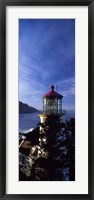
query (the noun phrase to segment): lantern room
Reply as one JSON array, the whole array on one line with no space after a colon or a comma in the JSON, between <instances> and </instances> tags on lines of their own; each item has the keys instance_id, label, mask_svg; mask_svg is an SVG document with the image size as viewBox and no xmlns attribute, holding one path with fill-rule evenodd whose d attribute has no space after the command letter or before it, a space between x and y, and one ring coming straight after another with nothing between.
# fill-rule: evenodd
<instances>
[{"instance_id":1,"label":"lantern room","mask_svg":"<svg viewBox=\"0 0 94 200\"><path fill-rule=\"evenodd\" d=\"M62 100L63 96L55 91L54 90L54 85L51 85L50 89L52 89L50 91L43 96L43 113L46 114L62 114Z\"/></svg>"}]
</instances>

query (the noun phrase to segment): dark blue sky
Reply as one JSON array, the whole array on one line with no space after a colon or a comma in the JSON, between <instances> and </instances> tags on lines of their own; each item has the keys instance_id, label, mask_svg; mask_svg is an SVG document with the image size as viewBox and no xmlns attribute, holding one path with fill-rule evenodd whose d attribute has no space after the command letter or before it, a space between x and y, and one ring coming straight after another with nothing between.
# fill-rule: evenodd
<instances>
[{"instance_id":1,"label":"dark blue sky","mask_svg":"<svg viewBox=\"0 0 94 200\"><path fill-rule=\"evenodd\" d=\"M50 90L50 85L54 84L57 88L59 93L63 95L64 97L62 102L63 108L73 109L75 105L75 20L73 19L20 19L19 22L19 100L30 105L39 109L42 109L42 96Z\"/></svg>"}]
</instances>

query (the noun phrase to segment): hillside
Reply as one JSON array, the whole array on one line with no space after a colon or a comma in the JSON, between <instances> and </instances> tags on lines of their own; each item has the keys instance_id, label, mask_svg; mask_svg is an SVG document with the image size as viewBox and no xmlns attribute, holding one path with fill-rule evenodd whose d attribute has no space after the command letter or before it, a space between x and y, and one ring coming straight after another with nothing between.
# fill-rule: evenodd
<instances>
[{"instance_id":1,"label":"hillside","mask_svg":"<svg viewBox=\"0 0 94 200\"><path fill-rule=\"evenodd\" d=\"M26 104L19 101L19 114L30 113L39 112L39 110L37 110L37 109Z\"/></svg>"}]
</instances>

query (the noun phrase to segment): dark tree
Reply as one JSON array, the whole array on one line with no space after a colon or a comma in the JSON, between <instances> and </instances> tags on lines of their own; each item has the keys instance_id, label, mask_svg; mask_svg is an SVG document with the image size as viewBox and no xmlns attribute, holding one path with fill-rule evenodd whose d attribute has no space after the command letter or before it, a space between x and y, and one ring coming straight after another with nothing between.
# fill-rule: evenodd
<instances>
[{"instance_id":1,"label":"dark tree","mask_svg":"<svg viewBox=\"0 0 94 200\"><path fill-rule=\"evenodd\" d=\"M36 130L32 132L27 134L27 139L31 141L32 144L36 146L35 155L34 153L28 156L32 156L33 164L30 169L31 173L31 175L28 180L43 181L62 181L67 180L74 181L75 179L75 119L71 117L70 121L66 121L66 123L61 123L60 120L60 116L58 115L50 115L42 125L41 123L38 125L42 127L41 132L39 128L35 129Z\"/></svg>"}]
</instances>

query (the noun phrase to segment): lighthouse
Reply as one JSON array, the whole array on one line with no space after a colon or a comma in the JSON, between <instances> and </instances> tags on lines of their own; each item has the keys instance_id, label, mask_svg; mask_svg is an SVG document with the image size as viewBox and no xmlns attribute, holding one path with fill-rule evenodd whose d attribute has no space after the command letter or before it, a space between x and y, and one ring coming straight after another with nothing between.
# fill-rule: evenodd
<instances>
[{"instance_id":1,"label":"lighthouse","mask_svg":"<svg viewBox=\"0 0 94 200\"><path fill-rule=\"evenodd\" d=\"M44 123L47 118L52 115L55 115L53 116L57 115L61 117L63 113L62 112L62 100L63 96L55 91L54 89L54 85L51 85L50 87L50 91L47 93L43 95L43 113L39 115L40 117L40 122L43 123Z\"/></svg>"}]
</instances>

